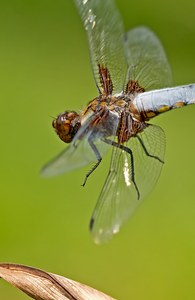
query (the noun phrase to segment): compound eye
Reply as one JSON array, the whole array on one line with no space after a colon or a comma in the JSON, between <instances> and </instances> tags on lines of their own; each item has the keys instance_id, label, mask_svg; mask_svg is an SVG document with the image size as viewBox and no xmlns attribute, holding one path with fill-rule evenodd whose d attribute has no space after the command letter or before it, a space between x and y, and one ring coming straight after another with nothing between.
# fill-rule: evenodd
<instances>
[{"instance_id":1,"label":"compound eye","mask_svg":"<svg viewBox=\"0 0 195 300\"><path fill-rule=\"evenodd\" d=\"M81 125L80 117L76 112L72 111L70 112L68 111L61 114L56 118L58 119L53 120L52 125L55 128L56 132L60 138L62 140L66 143L70 143L76 134L79 129Z\"/></svg>"}]
</instances>

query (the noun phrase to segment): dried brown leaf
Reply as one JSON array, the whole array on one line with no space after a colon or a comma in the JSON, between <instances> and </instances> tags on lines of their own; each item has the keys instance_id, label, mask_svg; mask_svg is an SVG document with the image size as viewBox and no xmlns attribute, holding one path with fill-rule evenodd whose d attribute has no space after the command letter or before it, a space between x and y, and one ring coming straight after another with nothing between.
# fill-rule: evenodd
<instances>
[{"instance_id":1,"label":"dried brown leaf","mask_svg":"<svg viewBox=\"0 0 195 300\"><path fill-rule=\"evenodd\" d=\"M50 273L34 268L22 265L4 263L0 263L0 277L2 278L21 290L29 296L35 299L40 300L104 300L116 300L109 296L86 285L80 283L58 275Z\"/></svg>"}]
</instances>

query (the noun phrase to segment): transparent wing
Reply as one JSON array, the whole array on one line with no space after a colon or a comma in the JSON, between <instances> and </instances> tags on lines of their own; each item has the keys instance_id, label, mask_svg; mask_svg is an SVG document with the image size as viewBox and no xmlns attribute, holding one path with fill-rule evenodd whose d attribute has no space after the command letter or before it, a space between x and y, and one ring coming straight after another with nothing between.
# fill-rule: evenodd
<instances>
[{"instance_id":1,"label":"transparent wing","mask_svg":"<svg viewBox=\"0 0 195 300\"><path fill-rule=\"evenodd\" d=\"M91 61L93 71L97 86L100 92L103 93L102 88L102 83L100 79L98 64L108 69L112 80L114 92L122 92L125 80L126 66L126 62L124 48L124 33L122 20L120 14L115 6L114 1L110 0L103 1L101 0L75 0L76 5L87 33L90 51Z\"/></svg>"},{"instance_id":2,"label":"transparent wing","mask_svg":"<svg viewBox=\"0 0 195 300\"><path fill-rule=\"evenodd\" d=\"M95 115L94 114L87 118L82 126L74 138L70 145L57 156L42 168L41 173L42 176L47 177L55 176L60 174L65 173L84 166L88 164L97 162L97 154L102 157L108 149L109 149L110 145L103 143L101 139L104 135L104 132L102 132L95 127L94 128L91 124L96 117L97 119L99 114ZM111 119L109 131L110 134L115 136L118 124L117 119L111 116ZM95 152L90 145L89 141L93 142L97 151Z\"/></svg>"},{"instance_id":3,"label":"transparent wing","mask_svg":"<svg viewBox=\"0 0 195 300\"><path fill-rule=\"evenodd\" d=\"M133 157L133 162L130 155L126 152L114 147L113 150L110 169L93 214L91 220L90 227L93 238L96 243L103 243L110 239L114 234L118 232L121 226L132 214L138 205L142 200L153 188L160 174L163 163L165 148L165 136L163 131L159 126L149 125L142 133L138 135L139 139L136 137L130 139L126 146L132 151ZM132 181L134 171L134 179L140 194L139 200L137 191L133 179Z\"/></svg>"},{"instance_id":4,"label":"transparent wing","mask_svg":"<svg viewBox=\"0 0 195 300\"><path fill-rule=\"evenodd\" d=\"M129 79L138 81L139 85L147 90L157 89L170 86L172 81L171 70L161 43L157 37L152 31L147 28L143 27L138 27L131 30L126 34L125 45L126 55L128 63L127 83Z\"/></svg>"},{"instance_id":5,"label":"transparent wing","mask_svg":"<svg viewBox=\"0 0 195 300\"><path fill-rule=\"evenodd\" d=\"M75 144L70 145L41 169L41 175L45 177L49 177L59 175L73 170L84 166L97 161L97 157L96 157L94 152L90 146L87 139L82 139L80 140L76 140ZM105 150L106 152L105 145L102 145L103 147L104 146L104 151L103 150L101 146L101 141L99 139L98 148L100 147L101 151L101 155L103 155Z\"/></svg>"}]
</instances>

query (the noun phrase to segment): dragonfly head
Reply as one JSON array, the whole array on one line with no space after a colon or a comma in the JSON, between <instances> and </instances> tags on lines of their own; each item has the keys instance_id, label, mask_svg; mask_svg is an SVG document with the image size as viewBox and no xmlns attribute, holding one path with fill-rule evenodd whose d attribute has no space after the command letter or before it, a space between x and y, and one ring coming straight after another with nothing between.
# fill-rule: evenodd
<instances>
[{"instance_id":1,"label":"dragonfly head","mask_svg":"<svg viewBox=\"0 0 195 300\"><path fill-rule=\"evenodd\" d=\"M79 129L81 125L81 122L79 114L78 114L74 111L67 111L57 116L57 118L53 120L52 125L58 135L60 139L66 143L70 143L76 134Z\"/></svg>"}]
</instances>

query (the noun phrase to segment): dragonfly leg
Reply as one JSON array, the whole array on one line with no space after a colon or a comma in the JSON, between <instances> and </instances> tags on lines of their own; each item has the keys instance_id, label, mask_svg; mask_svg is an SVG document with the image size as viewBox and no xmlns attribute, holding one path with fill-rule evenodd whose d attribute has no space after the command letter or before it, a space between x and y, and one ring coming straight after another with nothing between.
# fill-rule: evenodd
<instances>
[{"instance_id":1,"label":"dragonfly leg","mask_svg":"<svg viewBox=\"0 0 195 300\"><path fill-rule=\"evenodd\" d=\"M118 148L126 152L130 155L131 161L131 166L132 170L131 175L131 180L133 183L137 193L138 201L140 198L140 193L137 185L135 179L135 173L134 162L134 158L133 153L131 149L121 144L119 144L111 140L104 138L106 139L102 139L104 142Z\"/></svg>"},{"instance_id":2,"label":"dragonfly leg","mask_svg":"<svg viewBox=\"0 0 195 300\"><path fill-rule=\"evenodd\" d=\"M90 171L86 174L85 179L82 185L84 187L86 183L88 178L95 170L99 165L102 159L102 158L95 144L90 140L88 140L89 144L96 156L97 160L96 164L94 165Z\"/></svg>"},{"instance_id":3,"label":"dragonfly leg","mask_svg":"<svg viewBox=\"0 0 195 300\"><path fill-rule=\"evenodd\" d=\"M144 143L140 137L141 136L136 135L136 137L140 143L146 155L157 160L162 163L164 163L164 161L162 160L157 156L150 154L147 149L145 145L144 144Z\"/></svg>"}]
</instances>

